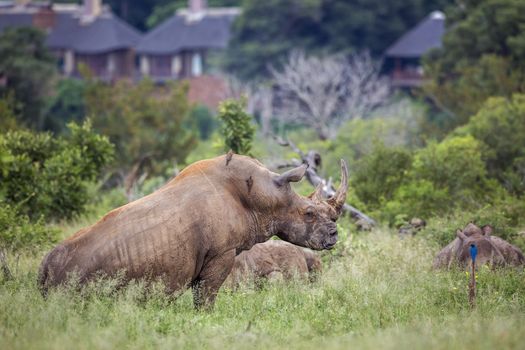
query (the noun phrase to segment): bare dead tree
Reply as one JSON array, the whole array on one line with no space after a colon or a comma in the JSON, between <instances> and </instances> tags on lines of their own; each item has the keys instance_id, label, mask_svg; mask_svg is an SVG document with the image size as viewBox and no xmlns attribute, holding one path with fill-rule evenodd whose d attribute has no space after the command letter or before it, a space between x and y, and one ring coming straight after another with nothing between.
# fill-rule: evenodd
<instances>
[{"instance_id":1,"label":"bare dead tree","mask_svg":"<svg viewBox=\"0 0 525 350\"><path fill-rule=\"evenodd\" d=\"M372 60L368 53L351 55L348 59L340 55L317 57L312 56L308 57L302 52L296 51L291 53L286 63L281 70L270 67L276 89L278 93L278 112L281 118L290 122L298 122L311 127L315 129L320 139L327 139L335 136L337 128L343 121L353 118L361 118L367 115L374 109L386 102L390 93L390 86L387 79L380 76L380 65Z\"/></svg>"},{"instance_id":2,"label":"bare dead tree","mask_svg":"<svg viewBox=\"0 0 525 350\"><path fill-rule=\"evenodd\" d=\"M294 159L289 163L279 165L278 168L295 167L304 163L308 165L305 176L308 182L315 188L321 183L325 198L328 198L334 195L336 191L332 184L331 179L327 180L319 176L317 172L322 163L321 155L317 152L311 150L305 153L301 150L290 140L283 140L282 138L274 136L274 138L279 145L286 147L290 147L300 158L300 160ZM367 225L374 226L376 224L374 220L351 205L345 204L343 208L344 211L350 214L354 219L364 221Z\"/></svg>"}]
</instances>

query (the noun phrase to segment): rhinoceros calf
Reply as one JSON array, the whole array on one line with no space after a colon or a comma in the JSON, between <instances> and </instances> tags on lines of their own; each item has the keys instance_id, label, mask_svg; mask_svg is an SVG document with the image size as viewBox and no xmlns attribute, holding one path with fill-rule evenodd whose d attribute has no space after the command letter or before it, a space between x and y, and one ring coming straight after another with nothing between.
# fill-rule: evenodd
<instances>
[{"instance_id":1,"label":"rhinoceros calf","mask_svg":"<svg viewBox=\"0 0 525 350\"><path fill-rule=\"evenodd\" d=\"M449 268L454 264L464 267L468 267L471 260L469 251L472 243L477 247L478 252L476 260L476 266L487 264L494 266L519 266L525 264L525 259L521 250L502 239L496 236L492 236L493 229L489 224L481 228L470 222L463 230L457 230L455 239L438 253L433 264L434 268Z\"/></svg>"},{"instance_id":2,"label":"rhinoceros calf","mask_svg":"<svg viewBox=\"0 0 525 350\"><path fill-rule=\"evenodd\" d=\"M234 288L243 282L261 279L284 279L288 280L297 277L306 279L310 276L313 279L317 273L321 272L322 266L319 257L314 253L287 242L276 240L271 240L266 242L254 245L251 249L240 253L236 258L232 271L228 277L226 285L231 288Z\"/></svg>"},{"instance_id":3,"label":"rhinoceros calf","mask_svg":"<svg viewBox=\"0 0 525 350\"><path fill-rule=\"evenodd\" d=\"M165 283L169 293L193 286L195 307L212 304L221 285L230 272L237 252L249 249L256 243L264 242L274 235L292 243L318 250L332 248L337 240L336 222L345 202L347 187L347 171L345 163L341 161L341 185L334 196L327 200L323 200L319 188L307 197L298 195L291 189L290 182L300 181L305 173L307 166L303 165L279 175L270 171L255 159L231 154L197 162L187 167L174 179L152 194L111 211L95 224L81 230L55 247L43 260L39 273L39 283L44 294L49 287L64 283L70 273L75 272L81 284L100 273L110 276L123 272L125 282L137 278L161 278Z\"/></svg>"}]
</instances>

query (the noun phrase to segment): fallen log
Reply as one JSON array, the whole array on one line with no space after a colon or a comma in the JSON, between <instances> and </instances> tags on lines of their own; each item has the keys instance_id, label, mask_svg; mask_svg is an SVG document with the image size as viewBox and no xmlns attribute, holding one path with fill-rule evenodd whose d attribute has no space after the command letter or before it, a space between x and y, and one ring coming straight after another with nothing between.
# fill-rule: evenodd
<instances>
[{"instance_id":1,"label":"fallen log","mask_svg":"<svg viewBox=\"0 0 525 350\"><path fill-rule=\"evenodd\" d=\"M292 159L289 163L277 165L278 169L292 167L296 167L304 163L308 165L305 176L308 182L315 188L320 184L322 184L323 193L326 198L330 197L335 194L335 189L331 181L331 177L328 181L320 176L317 172L323 162L321 156L318 152L311 150L305 153L296 146L292 141L283 139L275 135L274 138L278 144L284 147L290 147L293 151L299 155L300 159ZM376 222L371 218L356 208L346 203L343 208L344 212L347 212L353 219L364 221L367 225L375 226Z\"/></svg>"}]
</instances>

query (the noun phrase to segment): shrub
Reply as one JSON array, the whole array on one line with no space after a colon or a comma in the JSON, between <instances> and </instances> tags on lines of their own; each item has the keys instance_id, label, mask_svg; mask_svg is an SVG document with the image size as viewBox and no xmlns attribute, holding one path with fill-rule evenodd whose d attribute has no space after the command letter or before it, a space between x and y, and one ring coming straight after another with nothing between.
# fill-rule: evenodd
<instances>
[{"instance_id":1,"label":"shrub","mask_svg":"<svg viewBox=\"0 0 525 350\"><path fill-rule=\"evenodd\" d=\"M442 188L436 188L435 184L427 180L416 180L400 186L395 192L393 200L389 201L382 209L381 217L386 220L389 224L398 226L398 219L403 218L407 220L413 217L429 218L446 212L453 208L448 191Z\"/></svg>"},{"instance_id":2,"label":"shrub","mask_svg":"<svg viewBox=\"0 0 525 350\"><path fill-rule=\"evenodd\" d=\"M394 193L404 179L406 173L410 168L412 160L410 152L403 148L397 147L389 148L378 142L373 151L361 160L357 162L351 181L357 195L360 200L367 204L369 208L377 208L383 203L392 199Z\"/></svg>"},{"instance_id":3,"label":"shrub","mask_svg":"<svg viewBox=\"0 0 525 350\"><path fill-rule=\"evenodd\" d=\"M87 183L96 179L104 166L108 165L113 153L113 147L106 138L92 132L90 124L87 122L80 126L70 123L69 128L71 133L68 137L54 138L48 133L38 133L27 131L8 132L4 135L0 135L0 154L4 154L4 161L0 161L0 194L7 204L15 205L20 213L25 214L34 219L44 216L47 220L69 218L80 212L87 202Z\"/></svg>"},{"instance_id":4,"label":"shrub","mask_svg":"<svg viewBox=\"0 0 525 350\"><path fill-rule=\"evenodd\" d=\"M518 159L525 157L525 95L521 94L514 94L511 99L500 97L488 99L478 113L472 117L465 129L474 137L486 146L482 150L489 174L501 181L506 188L514 193L521 194L525 193L525 184L523 181L523 160ZM518 176L518 181L512 179ZM521 173L521 182L519 180ZM510 181L510 185L506 183Z\"/></svg>"},{"instance_id":5,"label":"shrub","mask_svg":"<svg viewBox=\"0 0 525 350\"><path fill-rule=\"evenodd\" d=\"M55 242L57 238L58 231L54 229L47 227L44 222L43 218L40 218L33 223L27 215L20 214L14 207L0 203L0 248L5 249L14 250Z\"/></svg>"},{"instance_id":6,"label":"shrub","mask_svg":"<svg viewBox=\"0 0 525 350\"><path fill-rule=\"evenodd\" d=\"M246 101L243 99L239 101L229 99L223 102L219 106L219 111L218 118L222 121L221 132L224 138L225 148L226 151L231 150L238 154L249 154L251 149L255 131L255 127L251 123L252 117L246 113L245 109Z\"/></svg>"},{"instance_id":7,"label":"shrub","mask_svg":"<svg viewBox=\"0 0 525 350\"><path fill-rule=\"evenodd\" d=\"M450 196L451 206L462 205L460 206L471 205L480 200L489 198L493 196L494 185L488 181L484 163L481 158L481 143L470 136L450 137L439 143L432 142L425 148L415 153L412 171L412 177L417 180L428 180L438 189L446 190Z\"/></svg>"}]
</instances>

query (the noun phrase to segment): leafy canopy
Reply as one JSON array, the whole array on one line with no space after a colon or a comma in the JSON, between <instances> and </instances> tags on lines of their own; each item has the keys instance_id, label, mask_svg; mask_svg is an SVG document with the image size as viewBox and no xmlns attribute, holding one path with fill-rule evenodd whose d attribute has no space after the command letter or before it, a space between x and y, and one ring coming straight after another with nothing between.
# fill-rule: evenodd
<instances>
[{"instance_id":1,"label":"leafy canopy","mask_svg":"<svg viewBox=\"0 0 525 350\"><path fill-rule=\"evenodd\" d=\"M239 101L233 100L226 100L219 105L218 118L222 121L221 132L224 138L225 150L231 150L237 154L249 154L252 146L255 129L251 122L253 118L245 112L246 102L244 99Z\"/></svg>"},{"instance_id":2,"label":"leafy canopy","mask_svg":"<svg viewBox=\"0 0 525 350\"><path fill-rule=\"evenodd\" d=\"M508 97L517 92L525 93L525 2L518 0L462 0L462 6L450 7L451 11L447 15L447 31L444 36L442 48L431 52L425 60L425 70L430 79L425 88L426 93L452 114L447 130L466 123L469 117L477 112L490 96L503 96Z\"/></svg>"},{"instance_id":3,"label":"leafy canopy","mask_svg":"<svg viewBox=\"0 0 525 350\"><path fill-rule=\"evenodd\" d=\"M5 80L6 84L0 84L0 97L4 97L11 93L17 102L15 111L21 122L31 127L42 128L42 115L45 99L51 89L56 73L55 60L45 45L45 33L35 28L29 27L8 28L0 34L0 74Z\"/></svg>"},{"instance_id":4,"label":"leafy canopy","mask_svg":"<svg viewBox=\"0 0 525 350\"><path fill-rule=\"evenodd\" d=\"M87 114L92 119L94 129L103 134L108 136L110 141L115 145L116 153L116 159L113 170L126 172L135 167L144 167L144 163L148 164L147 168L154 173L158 173L175 162L182 163L188 154L195 146L197 139L193 130L188 130L184 125L189 124L190 108L187 98L187 86L183 84L168 84L162 87L156 87L151 80L143 80L136 84L121 81L112 86L99 81L90 80L86 92L86 102Z\"/></svg>"}]
</instances>

